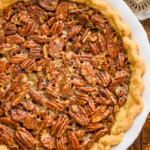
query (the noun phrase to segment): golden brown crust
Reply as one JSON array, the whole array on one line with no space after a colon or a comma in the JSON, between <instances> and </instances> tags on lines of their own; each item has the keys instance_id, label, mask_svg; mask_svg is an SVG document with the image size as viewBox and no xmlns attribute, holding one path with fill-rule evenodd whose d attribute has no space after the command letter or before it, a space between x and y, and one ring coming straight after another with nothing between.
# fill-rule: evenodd
<instances>
[{"instance_id":1,"label":"golden brown crust","mask_svg":"<svg viewBox=\"0 0 150 150\"><path fill-rule=\"evenodd\" d=\"M95 9L99 10L110 22L112 26L113 26L122 38L125 49L126 48L128 56L129 61L130 61L132 73L130 86L126 104L124 105L116 115L116 121L111 130L111 131L110 135L106 135L93 145L91 149L94 150L106 150L110 149L112 145L115 145L119 143L123 137L123 133L131 126L135 117L142 111L143 107L143 105L141 97L142 92L144 87L143 82L141 78L145 70L145 67L143 62L138 55L138 47L136 43L131 39L131 34L130 30L126 24L122 22L120 15L113 9L103 0L70 0L75 2L84 3ZM8 4L8 0L0 0L0 11L5 8L9 5L14 3L18 0L11 0Z\"/></svg>"}]
</instances>

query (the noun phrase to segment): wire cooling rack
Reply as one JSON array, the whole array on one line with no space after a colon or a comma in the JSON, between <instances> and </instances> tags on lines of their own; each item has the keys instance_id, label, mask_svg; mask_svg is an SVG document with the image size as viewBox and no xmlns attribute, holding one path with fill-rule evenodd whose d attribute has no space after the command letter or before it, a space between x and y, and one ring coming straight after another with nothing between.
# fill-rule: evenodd
<instances>
[{"instance_id":1,"label":"wire cooling rack","mask_svg":"<svg viewBox=\"0 0 150 150\"><path fill-rule=\"evenodd\" d=\"M149 116L148 116L146 121L143 127L141 132L138 137L132 145L128 150L150 150L150 113Z\"/></svg>"}]
</instances>

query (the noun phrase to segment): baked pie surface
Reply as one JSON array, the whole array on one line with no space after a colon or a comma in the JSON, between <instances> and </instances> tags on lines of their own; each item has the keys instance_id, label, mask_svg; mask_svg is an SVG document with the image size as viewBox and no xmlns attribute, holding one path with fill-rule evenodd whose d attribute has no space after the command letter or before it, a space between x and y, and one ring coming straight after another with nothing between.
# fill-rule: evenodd
<instances>
[{"instance_id":1,"label":"baked pie surface","mask_svg":"<svg viewBox=\"0 0 150 150\"><path fill-rule=\"evenodd\" d=\"M71 1L45 0L33 0L29 2L20 1L8 7L7 6L17 1L12 1L9 3L0 1L1 8L5 9L1 16L0 33L0 102L0 144L5 145L9 149L21 149L26 150L30 149L45 150L49 149L66 150L79 150L96 149L101 150L110 149L112 145L116 145L121 141L123 134L131 125L136 115L141 112L143 105L141 99L141 95L143 88L143 84L141 77L145 69L144 65L138 55L138 46L130 39L130 30L121 20L117 12L110 7L104 0L75 0Z\"/></svg>"}]
</instances>

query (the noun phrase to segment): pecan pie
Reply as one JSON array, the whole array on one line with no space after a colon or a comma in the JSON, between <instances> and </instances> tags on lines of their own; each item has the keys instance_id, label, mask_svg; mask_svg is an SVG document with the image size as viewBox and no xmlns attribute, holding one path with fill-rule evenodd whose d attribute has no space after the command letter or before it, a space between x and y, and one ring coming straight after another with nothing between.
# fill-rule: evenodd
<instances>
[{"instance_id":1,"label":"pecan pie","mask_svg":"<svg viewBox=\"0 0 150 150\"><path fill-rule=\"evenodd\" d=\"M0 1L0 8L4 10L0 17L0 144L11 150L79 150L96 149L101 150L110 149L112 145L116 145L121 141L123 134L131 125L136 115L141 112L143 105L141 99L141 95L143 88L143 84L141 77L144 72L144 65L137 54L138 50L137 46L130 38L130 31L127 26L122 22L118 13L111 8L104 0L41 0L21 1L13 0L9 1Z\"/></svg>"}]
</instances>

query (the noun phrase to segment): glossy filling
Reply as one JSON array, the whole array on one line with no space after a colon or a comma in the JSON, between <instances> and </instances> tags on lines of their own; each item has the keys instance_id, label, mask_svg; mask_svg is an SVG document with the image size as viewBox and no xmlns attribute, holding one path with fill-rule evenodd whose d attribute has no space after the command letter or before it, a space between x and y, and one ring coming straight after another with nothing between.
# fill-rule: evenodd
<instances>
[{"instance_id":1,"label":"glossy filling","mask_svg":"<svg viewBox=\"0 0 150 150\"><path fill-rule=\"evenodd\" d=\"M16 150L49 150L53 149L60 150L86 150L95 142L105 135L110 133L111 128L115 120L115 113L118 112L120 107L125 104L127 97L131 74L129 61L121 39L108 22L101 14L85 5L66 1L48 0L33 0L27 3L19 2L6 9L0 18L0 144L6 145L9 149Z\"/></svg>"}]
</instances>

